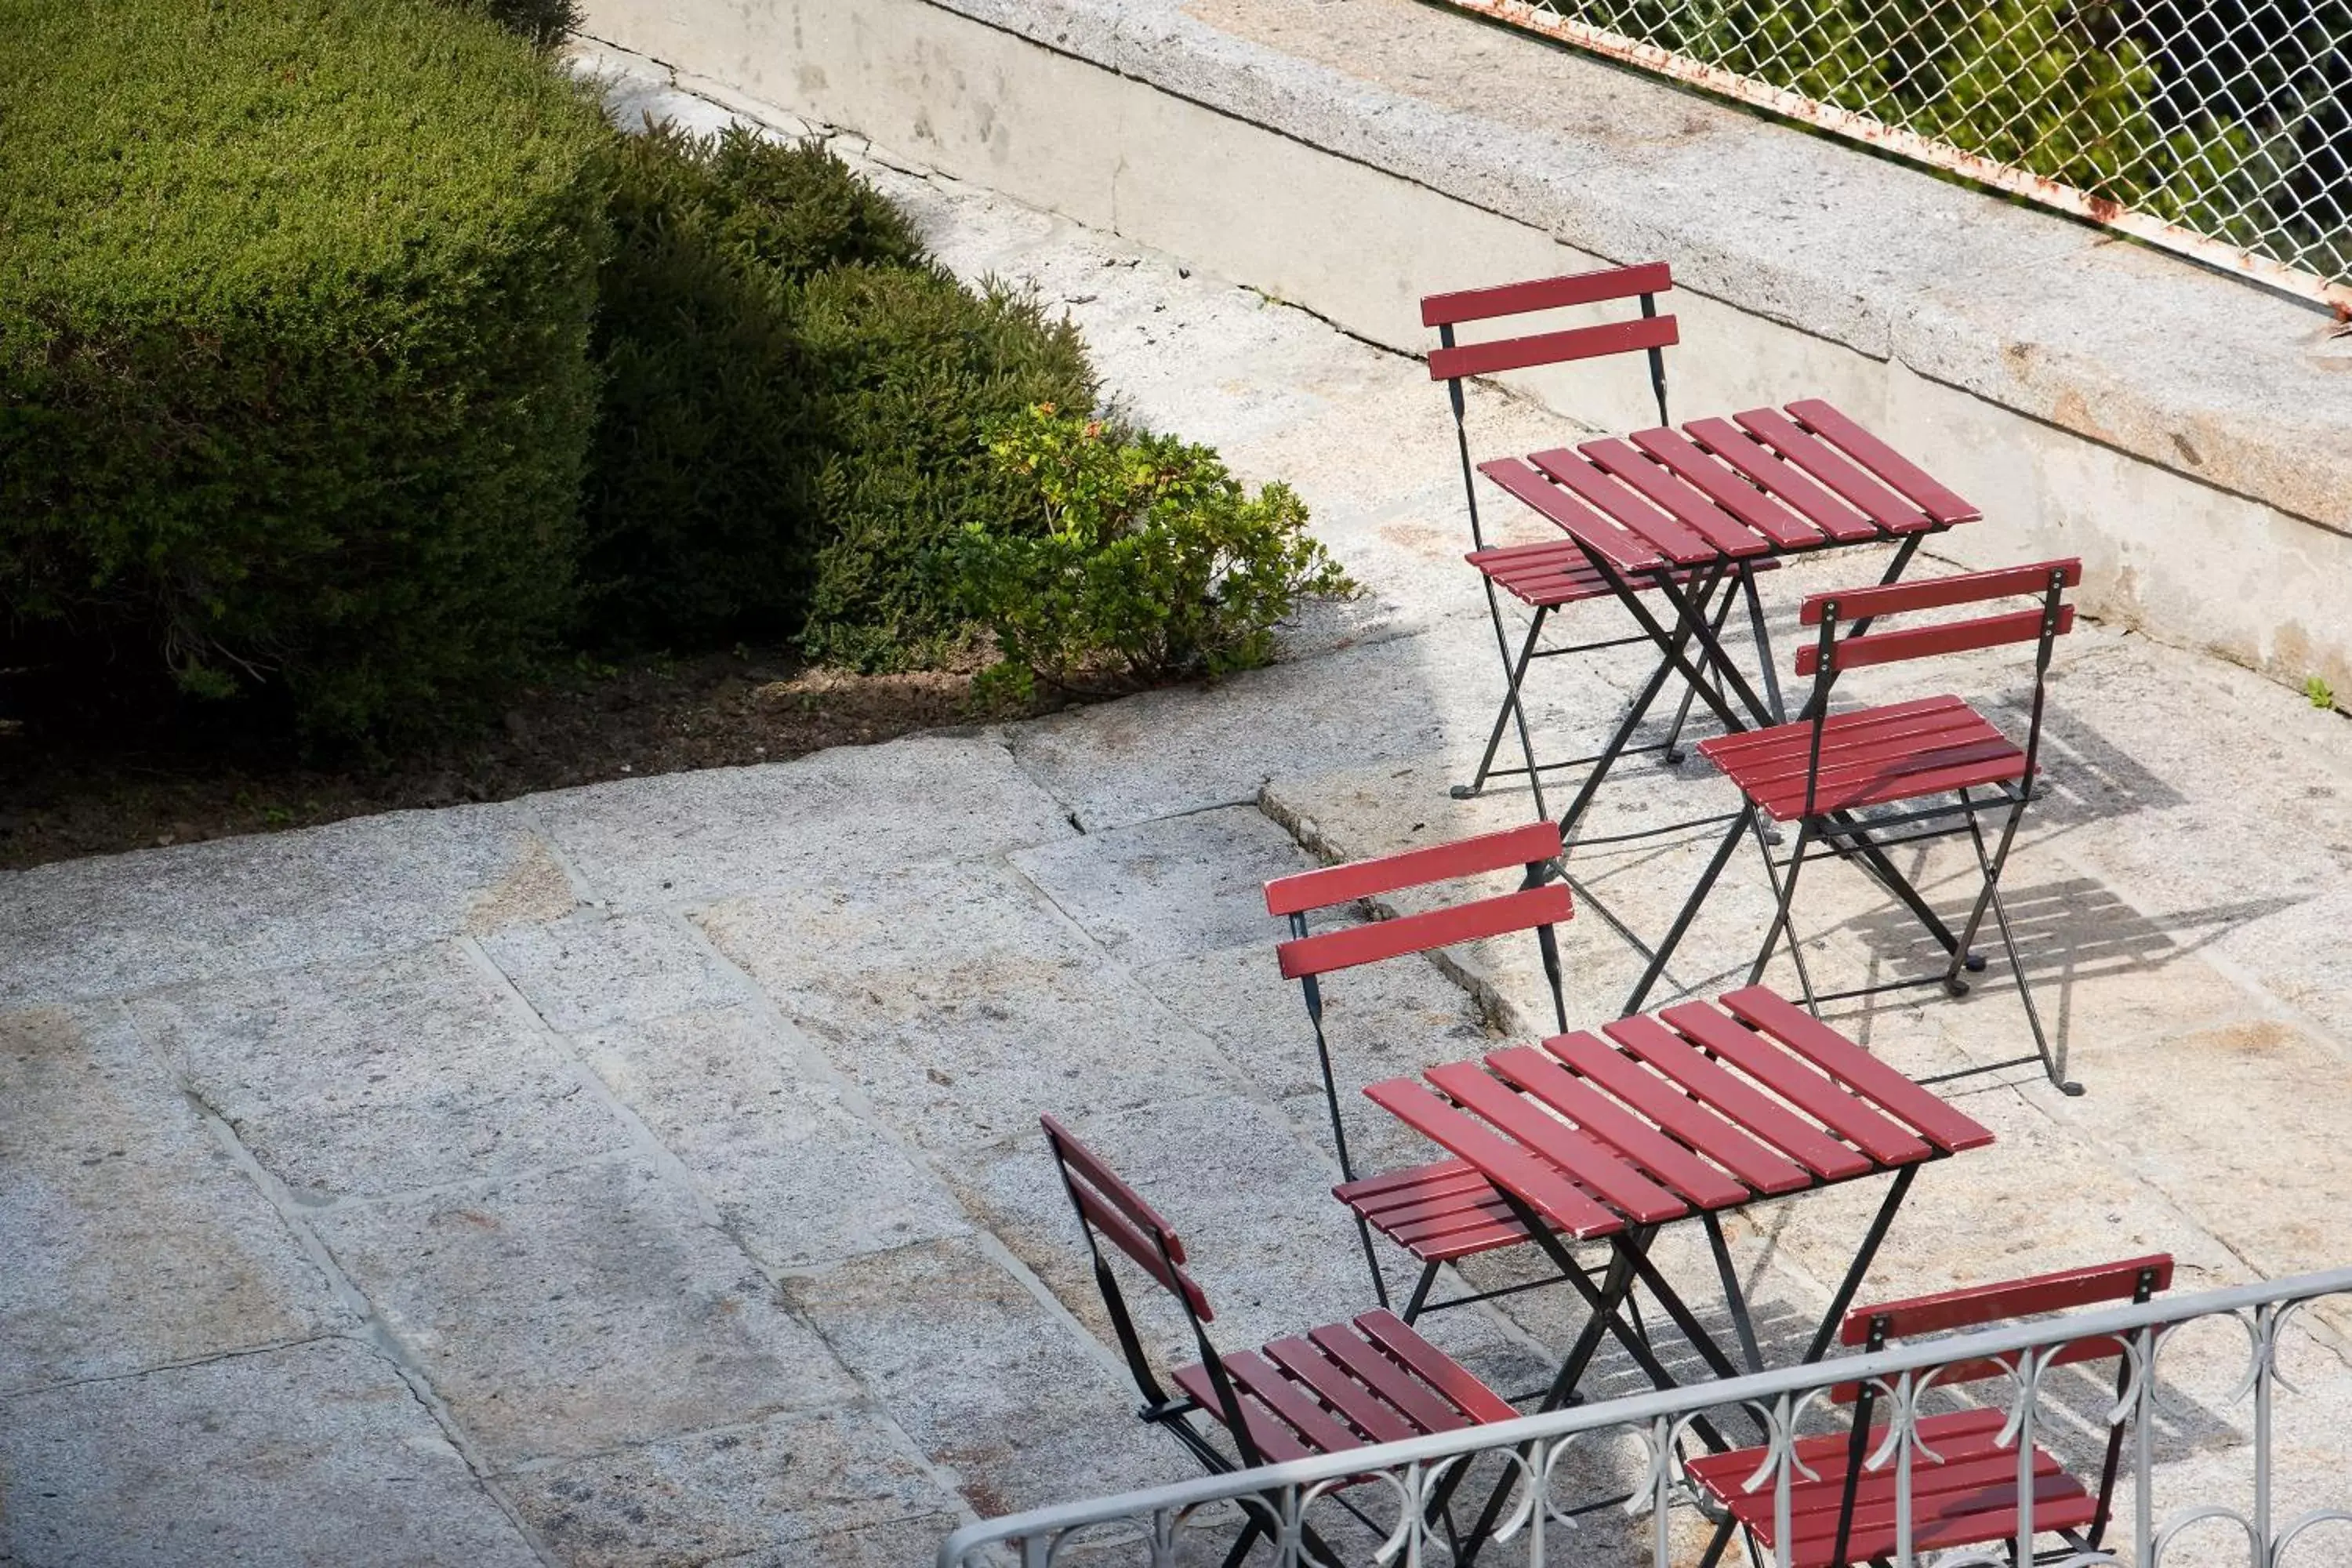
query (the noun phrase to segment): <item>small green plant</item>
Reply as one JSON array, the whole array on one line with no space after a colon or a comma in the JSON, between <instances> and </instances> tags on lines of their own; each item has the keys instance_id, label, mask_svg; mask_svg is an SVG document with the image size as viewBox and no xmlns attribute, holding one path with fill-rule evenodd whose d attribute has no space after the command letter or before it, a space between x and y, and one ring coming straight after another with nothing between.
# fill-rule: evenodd
<instances>
[{"instance_id":1,"label":"small green plant","mask_svg":"<svg viewBox=\"0 0 2352 1568\"><path fill-rule=\"evenodd\" d=\"M2313 707L2325 710L2333 710L2336 703L2336 694L2330 683L2321 676L2315 674L2308 677L2304 687L2304 693Z\"/></svg>"},{"instance_id":2,"label":"small green plant","mask_svg":"<svg viewBox=\"0 0 2352 1568\"><path fill-rule=\"evenodd\" d=\"M1013 534L971 523L950 551L957 592L971 615L994 630L1003 662L983 676L983 691L1022 693L1040 679L1066 689L1099 691L1201 674L1215 676L1264 663L1274 654L1274 628L1305 597L1350 595L1355 586L1307 530L1307 509L1288 487L1272 482L1251 495L1208 448L1066 414L1046 403L992 430L986 449L999 470L1034 485L1038 528Z\"/></svg>"}]
</instances>

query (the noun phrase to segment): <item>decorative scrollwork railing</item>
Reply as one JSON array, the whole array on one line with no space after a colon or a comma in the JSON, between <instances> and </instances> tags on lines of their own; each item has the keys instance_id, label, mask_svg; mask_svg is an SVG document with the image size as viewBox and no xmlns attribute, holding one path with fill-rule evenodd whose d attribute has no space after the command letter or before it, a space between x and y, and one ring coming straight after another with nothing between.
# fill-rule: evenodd
<instances>
[{"instance_id":1,"label":"decorative scrollwork railing","mask_svg":"<svg viewBox=\"0 0 2352 1568\"><path fill-rule=\"evenodd\" d=\"M1867 1384L1875 1394L1865 1469L1895 1488L1893 1561L1906 1568L2003 1568L2036 1559L2047 1568L2317 1568L2352 1559L2352 1352L2329 1327L2295 1321L2309 1302L2352 1293L2352 1268L2037 1321L1866 1354L1569 1408L1516 1421L1041 1509L964 1527L942 1543L940 1568L978 1568L1011 1559L1028 1568L1078 1562L1166 1567L1219 1560L1248 1514L1265 1527L1252 1562L1317 1563L1313 1544L1369 1568L1415 1568L1455 1560L1459 1543L1442 1505L1507 1491L1478 1563L1668 1568L1696 1561L1721 1512L1702 1503L1686 1470L1701 1422L1741 1422L1757 1461L1744 1494L1771 1496L1775 1541L1790 1542L1795 1488L1819 1475L1801 1455L1801 1438L1851 1430L1851 1408L1832 1396ZM1947 1371L1990 1361L2002 1374L1975 1384L1981 1404L2007 1408L1998 1447L2019 1457L2021 1502L2013 1536L1981 1545L1931 1552L1916 1540L1913 1482L1943 1462L1921 1425L1956 1397L1938 1382ZM2045 1443L2093 1486L2112 1442L2118 1468L2115 1518L2103 1541L2044 1532L2034 1523L2033 1454ZM2300 1390L2281 1370L2290 1346L2333 1385ZM2281 1394L2305 1396L2311 1419L2283 1444ZM2081 1350L2095 1343L2116 1376L2084 1375ZM1786 1568L1786 1544L1766 1557Z\"/></svg>"}]
</instances>

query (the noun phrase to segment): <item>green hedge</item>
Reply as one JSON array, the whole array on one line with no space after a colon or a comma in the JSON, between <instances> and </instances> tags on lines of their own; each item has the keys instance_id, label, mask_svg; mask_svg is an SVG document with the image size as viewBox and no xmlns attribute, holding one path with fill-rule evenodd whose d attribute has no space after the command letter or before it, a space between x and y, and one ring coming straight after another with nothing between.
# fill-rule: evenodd
<instances>
[{"instance_id":1,"label":"green hedge","mask_svg":"<svg viewBox=\"0 0 2352 1568\"><path fill-rule=\"evenodd\" d=\"M606 389L589 494L584 582L588 636L607 647L709 647L742 637L800 637L815 655L872 668L923 663L961 626L962 615L933 565L938 547L974 521L999 522L1024 508L1021 487L986 460L983 429L1038 401L1088 405L1095 385L1075 331L1045 321L1031 300L1000 290L971 292L929 261L907 218L821 146L771 143L737 129L706 139L659 127L624 147L614 209L617 247L604 269L596 349Z\"/></svg>"},{"instance_id":2,"label":"green hedge","mask_svg":"<svg viewBox=\"0 0 2352 1568\"><path fill-rule=\"evenodd\" d=\"M314 742L394 743L481 709L570 615L578 489L595 400L586 342L602 254L610 134L583 97L488 18L410 0L0 0L0 635L19 647L127 649L198 693L274 692Z\"/></svg>"}]
</instances>

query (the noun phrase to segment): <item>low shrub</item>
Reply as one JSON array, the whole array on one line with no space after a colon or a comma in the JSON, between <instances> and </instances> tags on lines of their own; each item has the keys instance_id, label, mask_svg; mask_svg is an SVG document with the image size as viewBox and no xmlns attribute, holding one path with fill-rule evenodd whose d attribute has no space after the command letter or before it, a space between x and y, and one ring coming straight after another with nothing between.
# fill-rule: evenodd
<instances>
[{"instance_id":1,"label":"low shrub","mask_svg":"<svg viewBox=\"0 0 2352 1568\"><path fill-rule=\"evenodd\" d=\"M968 616L953 584L940 569L941 549L973 528L1006 536L1041 526L1034 479L992 458L983 439L988 430L1037 403L1088 407L1097 391L1081 338L1069 322L1048 321L1032 296L993 284L976 294L935 268L850 268L813 278L803 293L803 334L816 372L823 453L814 498L824 533L803 644L813 657L870 670L907 668L934 662L961 632Z\"/></svg>"},{"instance_id":2,"label":"low shrub","mask_svg":"<svg viewBox=\"0 0 2352 1568\"><path fill-rule=\"evenodd\" d=\"M839 264L914 264L921 247L904 216L821 146L770 143L736 128L702 139L665 125L622 140L613 205L615 247L602 273L594 353L605 385L584 509L583 617L590 639L607 646L703 647L801 632L815 566L817 473L822 465L814 356L802 344L798 285L812 274Z\"/></svg>"},{"instance_id":3,"label":"low shrub","mask_svg":"<svg viewBox=\"0 0 2352 1568\"><path fill-rule=\"evenodd\" d=\"M1004 519L1025 503L1021 486L987 461L980 433L1037 400L1091 401L1094 384L1075 330L1045 320L1034 302L999 289L974 293L929 260L908 218L821 146L772 143L739 129L704 139L658 126L624 147L614 211L617 247L604 274L597 353L607 387L587 506L584 588L589 637L607 645L693 648L758 637L800 637L817 657L872 668L928 663L956 633L962 616L928 564L941 542L973 520Z\"/></svg>"},{"instance_id":4,"label":"low shrub","mask_svg":"<svg viewBox=\"0 0 2352 1568\"><path fill-rule=\"evenodd\" d=\"M1207 447L1062 414L1047 405L992 431L986 448L998 471L1031 486L1042 527L1008 533L971 522L950 550L958 595L971 615L992 628L1004 661L983 679L1020 693L1039 679L1067 689L1125 687L1198 674L1217 676L1269 660L1276 629L1303 597L1351 594L1353 585L1307 530L1307 509L1287 487L1275 482L1250 495Z\"/></svg>"},{"instance_id":5,"label":"low shrub","mask_svg":"<svg viewBox=\"0 0 2352 1568\"><path fill-rule=\"evenodd\" d=\"M304 736L322 744L392 744L482 710L569 616L578 489L595 401L586 344L604 239L607 132L591 104L522 44L484 18L409 0L0 0L0 602L8 649L165 669L190 693L263 692L286 704Z\"/></svg>"}]
</instances>

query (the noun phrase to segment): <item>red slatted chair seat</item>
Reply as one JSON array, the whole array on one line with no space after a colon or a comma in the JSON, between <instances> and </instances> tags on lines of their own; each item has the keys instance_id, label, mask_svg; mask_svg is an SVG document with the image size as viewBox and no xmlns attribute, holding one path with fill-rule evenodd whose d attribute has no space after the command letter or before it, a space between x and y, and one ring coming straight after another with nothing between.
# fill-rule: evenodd
<instances>
[{"instance_id":1,"label":"red slatted chair seat","mask_svg":"<svg viewBox=\"0 0 2352 1568\"><path fill-rule=\"evenodd\" d=\"M1820 788L1814 798L1815 814L1850 810L1968 787L2021 780L2028 771L2027 754L1959 697L1948 695L1834 714L1822 727ZM1750 802L1780 823L1794 820L1804 813L1813 725L1804 721L1701 740L1697 749L1728 775Z\"/></svg>"},{"instance_id":2,"label":"red slatted chair seat","mask_svg":"<svg viewBox=\"0 0 2352 1568\"><path fill-rule=\"evenodd\" d=\"M1501 589L1533 608L1555 608L1592 599L1611 597L1613 591L1574 540L1561 539L1494 547L1468 552L1465 559ZM1697 568L1675 574L1676 584L1686 589L1706 574ZM1753 563L1755 571L1772 570L1780 565L1778 557ZM1655 582L1643 579L1633 584L1640 591L1654 591Z\"/></svg>"},{"instance_id":3,"label":"red slatted chair seat","mask_svg":"<svg viewBox=\"0 0 2352 1568\"><path fill-rule=\"evenodd\" d=\"M1514 1418L1518 1413L1477 1378L1393 1315L1381 1310L1268 1343L1262 1352L1223 1356L1253 1442L1269 1462L1280 1462ZM1223 1420L1221 1404L1204 1364L1195 1363L1175 1370L1171 1378L1212 1416Z\"/></svg>"},{"instance_id":4,"label":"red slatted chair seat","mask_svg":"<svg viewBox=\"0 0 2352 1568\"><path fill-rule=\"evenodd\" d=\"M1447 1262L1528 1240L1528 1234L1496 1188L1465 1161L1451 1159L1395 1170L1334 1187L1334 1194L1374 1229L1425 1265Z\"/></svg>"},{"instance_id":5,"label":"red slatted chair seat","mask_svg":"<svg viewBox=\"0 0 2352 1568\"><path fill-rule=\"evenodd\" d=\"M2014 1537L2019 1502L2017 1451L1996 1441L2007 1417L1996 1408L1924 1417L1917 1427L1922 1443L1942 1459L1940 1465L1915 1453L1912 1473L1914 1545L1921 1551L1977 1544ZM1835 1539L1848 1468L1850 1436L1832 1433L1797 1443L1797 1458L1821 1479L1793 1478L1790 1558L1795 1568L1839 1568L1888 1555L1895 1549L1896 1467L1891 1462L1877 1472L1865 1469L1856 1489L1853 1524L1843 1560L1835 1558ZM1776 1547L1774 1490L1769 1481L1749 1493L1742 1488L1764 1460L1763 1449L1748 1449L1695 1458L1685 1465L1690 1477L1770 1548ZM2096 1499L2053 1458L2036 1447L2033 1518L2037 1531L2082 1529L2097 1517ZM1870 1451L1874 1453L1885 1427L1873 1430Z\"/></svg>"}]
</instances>

